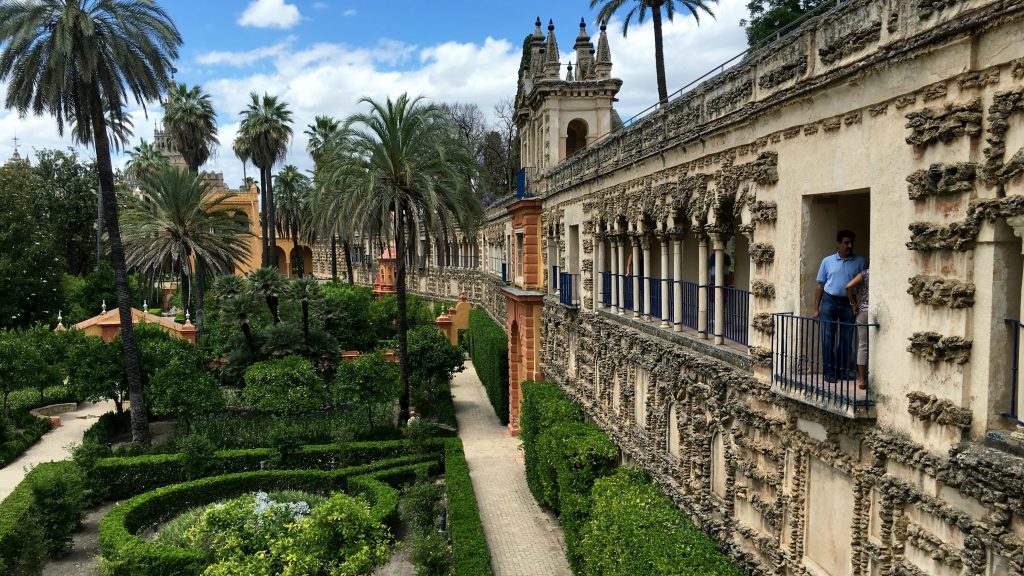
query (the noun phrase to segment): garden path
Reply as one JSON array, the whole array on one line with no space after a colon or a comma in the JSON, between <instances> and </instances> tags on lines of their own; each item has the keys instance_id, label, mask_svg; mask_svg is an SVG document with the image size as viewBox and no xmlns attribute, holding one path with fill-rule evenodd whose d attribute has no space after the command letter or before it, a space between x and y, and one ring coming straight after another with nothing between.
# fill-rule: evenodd
<instances>
[{"instance_id":1,"label":"garden path","mask_svg":"<svg viewBox=\"0 0 1024 576\"><path fill-rule=\"evenodd\" d=\"M452 386L456 415L473 486L478 503L486 540L491 553L495 576L572 576L565 555L562 530L555 516L541 509L527 487L519 439L509 435L506 427L501 425L471 362L467 360L464 371L455 375Z\"/></svg>"},{"instance_id":2,"label":"garden path","mask_svg":"<svg viewBox=\"0 0 1024 576\"><path fill-rule=\"evenodd\" d=\"M104 413L114 410L115 406L111 400L96 403L82 401L76 411L64 413L60 416L61 426L43 435L38 442L31 447L17 459L0 470L0 501L7 497L22 480L29 469L42 462L65 460L71 457L70 446L81 443L84 431L94 424L97 418Z\"/></svg>"}]
</instances>

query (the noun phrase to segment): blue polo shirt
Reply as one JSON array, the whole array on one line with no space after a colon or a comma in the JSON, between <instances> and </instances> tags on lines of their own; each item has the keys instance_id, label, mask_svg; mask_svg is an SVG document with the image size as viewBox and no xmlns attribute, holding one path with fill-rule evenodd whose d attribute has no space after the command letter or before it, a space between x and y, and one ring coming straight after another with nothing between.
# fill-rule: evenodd
<instances>
[{"instance_id":1,"label":"blue polo shirt","mask_svg":"<svg viewBox=\"0 0 1024 576\"><path fill-rule=\"evenodd\" d=\"M867 268L864 258L855 254L843 259L836 253L825 257L822 261L817 275L816 282L824 285L825 293L837 297L846 297L846 285L858 274Z\"/></svg>"}]
</instances>

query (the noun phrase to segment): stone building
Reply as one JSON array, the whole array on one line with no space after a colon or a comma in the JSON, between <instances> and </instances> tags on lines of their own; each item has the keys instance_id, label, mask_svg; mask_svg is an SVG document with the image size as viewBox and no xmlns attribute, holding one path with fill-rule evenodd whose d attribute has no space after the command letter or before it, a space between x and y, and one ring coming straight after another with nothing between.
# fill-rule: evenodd
<instances>
[{"instance_id":1,"label":"stone building","mask_svg":"<svg viewBox=\"0 0 1024 576\"><path fill-rule=\"evenodd\" d=\"M1018 0L850 0L667 103L621 127L612 107L620 82L612 77L612 52L603 29L595 47L581 25L572 63L560 63L553 25L544 33L538 20L524 52L516 104L524 165L516 195L491 208L478 235L435 248L410 277L413 291L446 299L463 292L507 328L510 344L510 429L518 427L519 383L541 377L559 383L620 446L624 459L647 470L682 509L756 575L1024 575L1024 388L1019 377L1024 221L1024 4ZM869 346L867 388L858 388L851 353L834 383L822 370L821 322L814 317L817 264L836 250L835 233L843 227L857 232L856 251L868 260L871 272L869 321L858 330Z\"/></svg>"}]
</instances>

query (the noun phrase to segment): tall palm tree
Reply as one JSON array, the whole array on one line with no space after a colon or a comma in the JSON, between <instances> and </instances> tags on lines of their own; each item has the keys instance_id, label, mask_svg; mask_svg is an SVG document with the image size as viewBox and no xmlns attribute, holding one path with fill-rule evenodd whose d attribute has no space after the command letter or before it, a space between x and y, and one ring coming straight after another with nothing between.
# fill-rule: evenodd
<instances>
[{"instance_id":1,"label":"tall palm tree","mask_svg":"<svg viewBox=\"0 0 1024 576\"><path fill-rule=\"evenodd\" d=\"M635 16L638 24L643 24L650 13L654 31L656 68L659 102L663 104L668 102L668 97L664 54L662 9L664 8L667 19L672 22L676 11L689 12L698 24L701 12L705 13L714 18L714 14L708 4L717 4L718 0L590 0L590 9L602 4L597 19L605 26L612 15L628 7L623 24L623 36L627 35L629 25Z\"/></svg>"},{"instance_id":2,"label":"tall palm tree","mask_svg":"<svg viewBox=\"0 0 1024 576\"><path fill-rule=\"evenodd\" d=\"M277 268L260 268L249 273L248 278L253 294L263 296L273 319L274 324L279 324L281 320L279 312L279 299L288 289L287 281Z\"/></svg>"},{"instance_id":3,"label":"tall palm tree","mask_svg":"<svg viewBox=\"0 0 1024 576\"><path fill-rule=\"evenodd\" d=\"M261 171L260 179L263 184L263 196L261 206L261 219L265 238L269 236L269 240L265 245L265 250L269 252L268 262L271 267L277 267L275 223L276 219L272 178L272 167L285 158L292 133L292 113L287 104L268 94L264 94L261 100L257 93L252 91L250 105L239 114L242 116L239 137L247 142L250 158Z\"/></svg>"},{"instance_id":4,"label":"tall palm tree","mask_svg":"<svg viewBox=\"0 0 1024 576\"><path fill-rule=\"evenodd\" d=\"M128 265L146 276L154 277L170 269L180 269L186 276L186 283L194 275L197 288L196 325L198 333L203 331L205 306L204 297L205 279L208 273L218 275L231 273L236 266L247 259L249 227L248 218L244 211L227 207L225 203L233 194L212 194L209 184L197 173L183 171L169 165L160 169L141 183L142 197L140 201L130 204L125 211L124 240Z\"/></svg>"},{"instance_id":5,"label":"tall palm tree","mask_svg":"<svg viewBox=\"0 0 1024 576\"><path fill-rule=\"evenodd\" d=\"M166 11L151 0L0 0L0 82L8 82L4 106L18 110L19 114L54 115L59 133L72 118L84 133L92 133L110 248L110 260L114 270L127 384L130 399L133 442L149 444L149 430L132 317L126 263L121 238L106 116L106 109L122 110L130 97L139 105L158 100L167 89L182 38Z\"/></svg>"},{"instance_id":6,"label":"tall palm tree","mask_svg":"<svg viewBox=\"0 0 1024 576\"><path fill-rule=\"evenodd\" d=\"M311 183L309 178L293 165L287 165L275 177L275 197L276 219L275 225L278 235L291 238L293 245L293 263L295 253L300 250L300 243L305 243L311 239L310 226L310 201Z\"/></svg>"},{"instance_id":7,"label":"tall palm tree","mask_svg":"<svg viewBox=\"0 0 1024 576\"><path fill-rule=\"evenodd\" d=\"M153 144L142 138L139 144L127 152L129 159L126 165L126 174L133 183L140 183L163 167L170 165L170 160L167 155Z\"/></svg>"},{"instance_id":8,"label":"tall palm tree","mask_svg":"<svg viewBox=\"0 0 1024 576\"><path fill-rule=\"evenodd\" d=\"M480 170L471 150L456 136L448 118L438 107L426 104L421 98L410 98L404 93L393 101L389 97L384 104L365 97L360 102L370 105L370 112L351 115L345 123L350 133L343 143L331 143L324 152L324 174L328 189L337 191L339 198L334 204L336 218L348 217L362 237L388 244L393 240L396 247L396 280L400 377L403 390L400 401L402 417L407 419L409 406L408 322L407 314L406 259L420 233L427 236L448 234L457 229L472 235L482 211L472 189L472 183Z\"/></svg>"},{"instance_id":9,"label":"tall palm tree","mask_svg":"<svg viewBox=\"0 0 1024 576\"><path fill-rule=\"evenodd\" d=\"M314 188L319 189L317 175L325 148L331 141L342 137L343 132L340 122L330 116L317 116L304 132L308 138L307 151L314 160ZM344 220L330 218L326 219L314 219L313 225L322 236L331 236L331 269L332 279L337 279L337 246L338 236L342 237L342 248L345 255L349 283L354 283L349 241ZM318 197L314 196L314 205Z\"/></svg>"},{"instance_id":10,"label":"tall palm tree","mask_svg":"<svg viewBox=\"0 0 1024 576\"><path fill-rule=\"evenodd\" d=\"M247 174L247 164L250 159L250 154L248 146L248 141L244 139L240 136L236 136L232 144L232 150L235 155L243 164L243 179L248 180L249 178Z\"/></svg>"},{"instance_id":11,"label":"tall palm tree","mask_svg":"<svg viewBox=\"0 0 1024 576\"><path fill-rule=\"evenodd\" d=\"M218 146L216 117L210 95L197 85L190 88L184 83L178 83L170 91L164 105L165 112L164 125L168 134L176 149L182 156L191 172L198 173L199 168L210 158L214 147Z\"/></svg>"}]
</instances>

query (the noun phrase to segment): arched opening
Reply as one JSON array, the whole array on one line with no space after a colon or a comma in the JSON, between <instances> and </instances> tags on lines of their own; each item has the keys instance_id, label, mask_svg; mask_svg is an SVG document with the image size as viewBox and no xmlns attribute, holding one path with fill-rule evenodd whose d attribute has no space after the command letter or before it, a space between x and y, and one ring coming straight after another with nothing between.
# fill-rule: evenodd
<instances>
[{"instance_id":1,"label":"arched opening","mask_svg":"<svg viewBox=\"0 0 1024 576\"><path fill-rule=\"evenodd\" d=\"M289 274L288 262L285 250L279 246L275 246L275 252L277 260L277 267L280 273L288 278Z\"/></svg>"},{"instance_id":2,"label":"arched opening","mask_svg":"<svg viewBox=\"0 0 1024 576\"><path fill-rule=\"evenodd\" d=\"M611 401L613 413L618 416L620 412L620 399L621 395L620 384L620 380L617 373L613 378L612 395L612 399Z\"/></svg>"},{"instance_id":3,"label":"arched opening","mask_svg":"<svg viewBox=\"0 0 1024 576\"><path fill-rule=\"evenodd\" d=\"M303 246L301 249L302 275L312 274L313 270L313 254L311 248L307 246Z\"/></svg>"},{"instance_id":4,"label":"arched opening","mask_svg":"<svg viewBox=\"0 0 1024 576\"><path fill-rule=\"evenodd\" d=\"M721 433L716 431L712 437L711 448L712 465L711 468L711 476L712 492L717 496L724 499L726 495L726 476L725 449L723 439Z\"/></svg>"},{"instance_id":5,"label":"arched opening","mask_svg":"<svg viewBox=\"0 0 1024 576\"><path fill-rule=\"evenodd\" d=\"M637 366L635 377L635 392L634 397L635 401L634 405L635 413L634 412L636 426L641 429L645 429L646 425L648 386L649 377L646 369Z\"/></svg>"},{"instance_id":6,"label":"arched opening","mask_svg":"<svg viewBox=\"0 0 1024 576\"><path fill-rule=\"evenodd\" d=\"M583 120L575 119L568 124L566 135L566 157L568 157L586 146L588 130L587 125Z\"/></svg>"},{"instance_id":7,"label":"arched opening","mask_svg":"<svg viewBox=\"0 0 1024 576\"><path fill-rule=\"evenodd\" d=\"M673 403L669 410L668 421L667 444L667 448L670 455L678 459L680 454L679 437L679 426L677 410L677 404Z\"/></svg>"}]
</instances>

